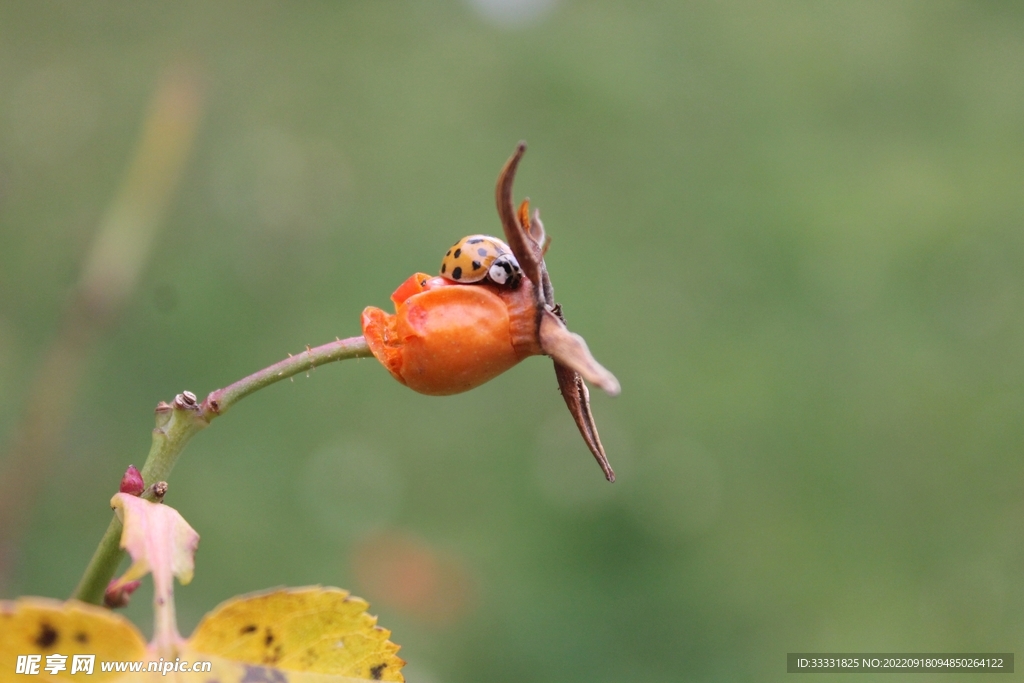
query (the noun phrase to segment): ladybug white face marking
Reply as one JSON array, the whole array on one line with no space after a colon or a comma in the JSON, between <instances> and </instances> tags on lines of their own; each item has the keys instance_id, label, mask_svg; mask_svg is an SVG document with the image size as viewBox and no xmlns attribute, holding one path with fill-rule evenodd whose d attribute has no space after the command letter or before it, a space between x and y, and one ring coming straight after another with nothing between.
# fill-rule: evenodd
<instances>
[{"instance_id":1,"label":"ladybug white face marking","mask_svg":"<svg viewBox=\"0 0 1024 683\"><path fill-rule=\"evenodd\" d=\"M510 253L496 258L488 270L488 278L499 285L508 285L513 288L516 286L521 275L518 264Z\"/></svg>"},{"instance_id":2,"label":"ladybug white face marking","mask_svg":"<svg viewBox=\"0 0 1024 683\"><path fill-rule=\"evenodd\" d=\"M442 261L440 274L447 279L462 283L472 283L487 280L509 288L516 288L521 280L522 274L518 263L508 246L497 238L484 235L471 235L461 239L449 249Z\"/></svg>"}]
</instances>

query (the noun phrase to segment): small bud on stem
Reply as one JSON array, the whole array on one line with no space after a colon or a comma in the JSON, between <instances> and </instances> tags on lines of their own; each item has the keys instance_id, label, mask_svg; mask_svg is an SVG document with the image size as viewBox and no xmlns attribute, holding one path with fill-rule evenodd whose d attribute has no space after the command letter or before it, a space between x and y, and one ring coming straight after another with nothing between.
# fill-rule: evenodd
<instances>
[{"instance_id":1,"label":"small bud on stem","mask_svg":"<svg viewBox=\"0 0 1024 683\"><path fill-rule=\"evenodd\" d=\"M127 493L134 496L140 496L145 488L144 482L140 472L134 465L129 465L121 480L120 484L119 491L123 493Z\"/></svg>"},{"instance_id":2,"label":"small bud on stem","mask_svg":"<svg viewBox=\"0 0 1024 683\"><path fill-rule=\"evenodd\" d=\"M129 603L131 595L141 584L141 580L134 580L118 585L118 580L114 579L109 582L107 589L104 593L103 602L106 607L113 609L126 607Z\"/></svg>"},{"instance_id":3,"label":"small bud on stem","mask_svg":"<svg viewBox=\"0 0 1024 683\"><path fill-rule=\"evenodd\" d=\"M197 403L197 398L195 394L186 390L176 396L173 403L174 408L180 409L195 410L198 408Z\"/></svg>"},{"instance_id":4,"label":"small bud on stem","mask_svg":"<svg viewBox=\"0 0 1024 683\"><path fill-rule=\"evenodd\" d=\"M162 503L168 489L168 485L166 481L158 481L146 489L141 495L141 497L152 502Z\"/></svg>"}]
</instances>

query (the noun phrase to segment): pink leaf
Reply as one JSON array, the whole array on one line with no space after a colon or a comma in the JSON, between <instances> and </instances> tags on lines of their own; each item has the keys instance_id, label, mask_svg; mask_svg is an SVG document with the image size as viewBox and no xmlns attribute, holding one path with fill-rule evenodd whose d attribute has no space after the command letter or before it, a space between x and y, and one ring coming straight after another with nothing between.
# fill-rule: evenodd
<instances>
[{"instance_id":1,"label":"pink leaf","mask_svg":"<svg viewBox=\"0 0 1024 683\"><path fill-rule=\"evenodd\" d=\"M183 585L191 581L194 569L194 555L198 546L199 536L176 510L166 505L155 503L124 493L118 493L111 499L111 504L124 524L120 545L127 550L134 562L116 584L121 585L140 578L149 572L153 573L155 626L152 647L164 657L172 656L181 641L176 625L173 597L173 580L176 576Z\"/></svg>"}]
</instances>

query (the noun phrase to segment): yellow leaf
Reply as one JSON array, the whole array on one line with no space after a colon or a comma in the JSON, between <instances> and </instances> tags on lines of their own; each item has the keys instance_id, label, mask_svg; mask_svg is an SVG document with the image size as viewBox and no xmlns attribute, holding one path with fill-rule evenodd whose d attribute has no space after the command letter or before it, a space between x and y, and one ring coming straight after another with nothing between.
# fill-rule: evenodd
<instances>
[{"instance_id":1,"label":"yellow leaf","mask_svg":"<svg viewBox=\"0 0 1024 683\"><path fill-rule=\"evenodd\" d=\"M76 601L62 602L44 598L22 598L15 601L0 601L0 683L75 681L83 678L84 672L71 673L74 654L95 655L91 680L124 683L235 683L263 681L273 683L358 683L364 681L405 681L400 670L405 663L395 655L399 647L388 640L390 632L375 625L377 620L366 613L367 603L340 589L313 587L281 590L230 599L207 615L176 655L185 662L211 662L210 673L160 672L102 672L102 662L140 662L144 668L161 655L147 645L133 623L108 610ZM17 674L17 656L40 655L37 675ZM46 671L47 655L63 655L66 668L53 674Z\"/></svg>"},{"instance_id":2,"label":"yellow leaf","mask_svg":"<svg viewBox=\"0 0 1024 683\"><path fill-rule=\"evenodd\" d=\"M133 624L123 617L108 610L76 601L62 602L45 598L26 597L13 601L0 601L0 683L19 681L54 681L81 680L85 674L81 672L71 675L73 656L79 654L95 655L94 674L84 677L90 681L111 681L121 674L101 673L99 662L115 660L146 660L146 642ZM41 655L38 675L19 675L15 673L18 655ZM66 670L51 674L44 669L47 663L46 655L53 654L66 655Z\"/></svg>"},{"instance_id":3,"label":"yellow leaf","mask_svg":"<svg viewBox=\"0 0 1024 683\"><path fill-rule=\"evenodd\" d=\"M287 671L289 681L333 680L339 681L346 677L362 680L405 681L400 671L405 662L396 656L399 647L388 640L391 632L376 625L376 618L366 614L367 603L338 588L307 587L294 589L282 589L230 599L206 615L184 647L192 659L223 658L250 665L247 669L252 671L253 665ZM221 675L215 664L220 680L240 680ZM303 672L308 675L295 676L292 672ZM265 676L259 680L280 680Z\"/></svg>"}]
</instances>

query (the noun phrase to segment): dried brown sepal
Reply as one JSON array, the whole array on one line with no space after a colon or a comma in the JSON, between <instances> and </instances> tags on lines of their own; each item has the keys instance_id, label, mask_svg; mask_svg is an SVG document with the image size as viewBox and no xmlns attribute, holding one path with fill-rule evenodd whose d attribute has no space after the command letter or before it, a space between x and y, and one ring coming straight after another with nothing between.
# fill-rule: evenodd
<instances>
[{"instance_id":1,"label":"dried brown sepal","mask_svg":"<svg viewBox=\"0 0 1024 683\"><path fill-rule=\"evenodd\" d=\"M622 390L617 379L594 359L582 337L569 331L565 325L560 306L555 303L552 284L544 262L544 256L550 244L537 209L530 217L529 200L524 200L516 211L512 194L513 182L518 165L526 149L525 143L520 142L500 173L496 187L496 202L506 239L528 280L534 285L536 313L536 337L543 352L553 358L559 389L585 442L600 466L608 481L613 482L615 477L600 439L590 406L589 391L584 380L591 381L613 396Z\"/></svg>"},{"instance_id":2,"label":"dried brown sepal","mask_svg":"<svg viewBox=\"0 0 1024 683\"><path fill-rule=\"evenodd\" d=\"M540 258L546 253L546 244L547 240L542 222L539 217L539 210L534 210L532 220L529 211L529 198L525 198L520 205L518 215L519 221L524 230L536 245L540 245Z\"/></svg>"},{"instance_id":3,"label":"dried brown sepal","mask_svg":"<svg viewBox=\"0 0 1024 683\"><path fill-rule=\"evenodd\" d=\"M540 216L539 209L534 209L532 220L527 218L525 223L539 248L541 261L540 275L542 279L540 285L545 303L551 308L556 307L551 281L543 259L550 245L551 239L545 232ZM521 214L528 216L528 202L523 203L527 206L525 211L521 206Z\"/></svg>"},{"instance_id":4,"label":"dried brown sepal","mask_svg":"<svg viewBox=\"0 0 1024 683\"><path fill-rule=\"evenodd\" d=\"M586 444L594 456L608 481L615 482L615 476L600 439L590 406L589 397L589 392L583 380L576 371L563 365L555 359L554 364L555 372L561 394Z\"/></svg>"},{"instance_id":5,"label":"dried brown sepal","mask_svg":"<svg viewBox=\"0 0 1024 683\"><path fill-rule=\"evenodd\" d=\"M541 346L545 354L550 356L563 365L577 372L585 379L595 384L612 396L620 394L621 387L615 376L594 359L582 337L568 330L562 321L553 312L544 310L541 317L539 335Z\"/></svg>"},{"instance_id":6,"label":"dried brown sepal","mask_svg":"<svg viewBox=\"0 0 1024 683\"><path fill-rule=\"evenodd\" d=\"M544 281L542 276L543 262L541 247L527 231L528 227L521 224L514 204L512 193L513 182L518 165L526 149L525 142L520 142L512 156L507 160L499 175L496 187L496 204L506 240L510 248L527 278L536 284ZM543 293L539 286L536 291L539 299Z\"/></svg>"}]
</instances>

